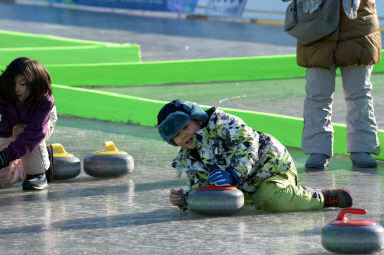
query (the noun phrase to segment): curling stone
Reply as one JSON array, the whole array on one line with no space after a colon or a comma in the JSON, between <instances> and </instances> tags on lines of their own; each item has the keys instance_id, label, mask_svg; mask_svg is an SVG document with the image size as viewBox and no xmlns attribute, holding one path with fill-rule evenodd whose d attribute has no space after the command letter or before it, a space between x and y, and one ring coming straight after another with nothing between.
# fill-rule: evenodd
<instances>
[{"instance_id":1,"label":"curling stone","mask_svg":"<svg viewBox=\"0 0 384 255\"><path fill-rule=\"evenodd\" d=\"M348 219L345 214L359 214L363 215L367 212L365 209L357 208L343 208L340 212L336 219L323 228L321 236L323 247L332 252L341 253L351 253L355 254L362 253L372 253L381 250L384 246L384 228L380 225L373 221L357 219Z\"/></svg>"},{"instance_id":2,"label":"curling stone","mask_svg":"<svg viewBox=\"0 0 384 255\"><path fill-rule=\"evenodd\" d=\"M84 171L89 175L95 177L107 178L112 177L118 177L130 173L134 168L134 161L132 156L127 153L123 151L118 150L115 145L112 141L108 141L103 143L103 147L107 147L109 149L106 151L97 151L85 157L83 162L84 166Z\"/></svg>"},{"instance_id":3,"label":"curling stone","mask_svg":"<svg viewBox=\"0 0 384 255\"><path fill-rule=\"evenodd\" d=\"M53 180L61 180L73 178L80 174L81 168L81 166L80 159L74 156L73 154L66 152L62 145L59 143L54 143L52 144L51 145L53 150L57 150L53 155L54 169L53 176Z\"/></svg>"},{"instance_id":4,"label":"curling stone","mask_svg":"<svg viewBox=\"0 0 384 255\"><path fill-rule=\"evenodd\" d=\"M233 186L223 186L209 185L211 186L198 187L194 190L191 193L188 197L188 209L195 212L202 214L211 215L230 215L235 213L243 207L244 203L244 195L240 190Z\"/></svg>"}]
</instances>

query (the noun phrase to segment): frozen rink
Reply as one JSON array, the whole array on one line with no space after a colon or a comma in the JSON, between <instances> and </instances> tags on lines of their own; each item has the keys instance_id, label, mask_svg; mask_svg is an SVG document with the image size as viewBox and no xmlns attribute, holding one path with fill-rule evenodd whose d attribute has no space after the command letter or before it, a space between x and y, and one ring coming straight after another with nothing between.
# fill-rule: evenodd
<instances>
[{"instance_id":1,"label":"frozen rink","mask_svg":"<svg viewBox=\"0 0 384 255\"><path fill-rule=\"evenodd\" d=\"M100 179L88 176L83 172L75 178L64 181L57 181L51 184L48 191L34 192L23 192L19 184L0 191L0 238L1 254L293 254L328 254L321 244L321 229L337 216L339 209L328 209L317 211L286 213L264 213L256 210L251 206L247 206L235 215L222 217L204 216L189 212L180 213L179 208L170 206L168 194L171 188L185 187L185 179L176 179L176 171L170 167L170 162L177 153L177 149L159 140L156 129L107 122L61 117L55 132L49 142L60 142L67 151L82 159L91 152L103 149L101 144L105 141L114 141L118 149L126 151L135 158L135 170L125 177L114 179ZM300 151L289 149L299 170L299 183L317 188L334 187L344 187L350 189L355 201L354 206L368 209L366 216L347 216L351 218L366 218L384 225L383 209L384 165L380 163L378 169L354 169L348 157L333 157L327 171L304 171L305 156Z\"/></svg>"},{"instance_id":2,"label":"frozen rink","mask_svg":"<svg viewBox=\"0 0 384 255\"><path fill-rule=\"evenodd\" d=\"M161 141L155 129L124 124L59 116L57 127L49 142L62 144L66 150L83 160L86 155L97 150L102 150L102 142L114 141L118 149L126 151L135 158L135 170L127 176L113 179L100 179L88 176L83 172L75 178L64 181L56 181L49 186L49 190L38 192L22 192L20 184L0 190L0 254L255 254L314 255L329 254L321 245L321 229L337 217L339 209L328 209L317 211L286 213L264 213L247 206L234 216L222 217L204 216L188 212L181 213L178 208L171 206L169 202L169 188L185 187L185 179L177 179L175 170L169 165L179 150ZM158 19L33 6L26 6L0 2L0 29L25 32L56 35L73 38L124 43L128 42L141 44L143 61L228 57L238 57L295 53L295 40L283 33L281 27L242 23L232 23L219 21ZM289 149L295 161L299 174L299 184L318 188L334 188L343 187L350 190L354 198L354 207L368 209L368 215L347 217L369 219L384 225L383 207L384 165L381 160L377 169L355 169L347 156L333 156L327 171L310 171L303 169L306 157L300 150Z\"/></svg>"}]
</instances>

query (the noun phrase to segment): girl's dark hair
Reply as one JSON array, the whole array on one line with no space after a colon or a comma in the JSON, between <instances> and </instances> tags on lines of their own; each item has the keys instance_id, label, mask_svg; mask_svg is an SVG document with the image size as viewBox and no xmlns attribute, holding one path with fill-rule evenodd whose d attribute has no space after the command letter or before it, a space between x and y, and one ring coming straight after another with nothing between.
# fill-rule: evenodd
<instances>
[{"instance_id":1,"label":"girl's dark hair","mask_svg":"<svg viewBox=\"0 0 384 255\"><path fill-rule=\"evenodd\" d=\"M26 57L17 58L10 63L0 76L0 98L10 103L17 104L17 98L15 92L15 77L20 74L24 75L26 82L26 86L30 93L28 97L25 101L25 103L33 103L37 102L42 99L48 95L52 95L52 88L50 75L44 66L38 62L30 59Z\"/></svg>"}]
</instances>

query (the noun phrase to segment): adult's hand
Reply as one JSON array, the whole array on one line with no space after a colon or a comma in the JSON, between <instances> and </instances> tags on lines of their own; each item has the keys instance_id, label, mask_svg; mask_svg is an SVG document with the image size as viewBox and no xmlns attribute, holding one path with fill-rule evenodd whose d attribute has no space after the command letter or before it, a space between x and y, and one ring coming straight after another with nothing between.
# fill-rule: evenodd
<instances>
[{"instance_id":1,"label":"adult's hand","mask_svg":"<svg viewBox=\"0 0 384 255\"><path fill-rule=\"evenodd\" d=\"M312 13L317 10L322 3L323 0L292 0L297 2L297 4L302 4L303 6L303 12L306 13ZM291 0L281 0L285 2L291 1Z\"/></svg>"},{"instance_id":2,"label":"adult's hand","mask_svg":"<svg viewBox=\"0 0 384 255\"><path fill-rule=\"evenodd\" d=\"M347 15L349 19L356 19L357 17L357 11L359 7L360 4L360 0L343 0L343 6L345 14Z\"/></svg>"},{"instance_id":3,"label":"adult's hand","mask_svg":"<svg viewBox=\"0 0 384 255\"><path fill-rule=\"evenodd\" d=\"M322 3L323 0L302 0L303 2L303 9L304 13L312 13L317 10Z\"/></svg>"}]
</instances>

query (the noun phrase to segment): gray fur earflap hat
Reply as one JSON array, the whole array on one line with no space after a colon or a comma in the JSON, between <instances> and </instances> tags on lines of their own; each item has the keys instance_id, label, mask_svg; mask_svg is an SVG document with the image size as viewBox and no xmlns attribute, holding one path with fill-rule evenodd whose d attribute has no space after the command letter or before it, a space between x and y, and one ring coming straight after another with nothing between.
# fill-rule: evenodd
<instances>
[{"instance_id":1,"label":"gray fur earflap hat","mask_svg":"<svg viewBox=\"0 0 384 255\"><path fill-rule=\"evenodd\" d=\"M158 131L161 137L167 142L172 145L177 146L173 141L173 137L177 135L180 130L192 119L202 120L203 123L208 120L208 115L198 104L190 102L185 102L179 99L176 99L169 103L164 106L159 112L157 117L158 121Z\"/></svg>"}]
</instances>

